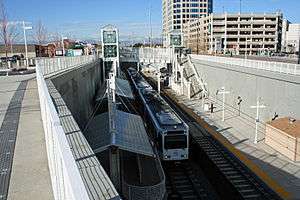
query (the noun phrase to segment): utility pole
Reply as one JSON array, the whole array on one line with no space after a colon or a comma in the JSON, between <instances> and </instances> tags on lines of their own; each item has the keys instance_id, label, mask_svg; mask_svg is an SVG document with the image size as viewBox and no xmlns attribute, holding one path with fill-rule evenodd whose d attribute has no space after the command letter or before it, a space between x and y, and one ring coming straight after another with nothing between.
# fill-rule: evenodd
<instances>
[{"instance_id":1,"label":"utility pole","mask_svg":"<svg viewBox=\"0 0 300 200\"><path fill-rule=\"evenodd\" d=\"M255 108L256 110L256 115L255 124L256 126L255 131L254 144L257 144L258 142L258 131L259 115L259 110L260 108L264 108L267 106L263 105L260 105L260 99L258 96L257 101L257 102L256 106L251 106L251 108Z\"/></svg>"},{"instance_id":2,"label":"utility pole","mask_svg":"<svg viewBox=\"0 0 300 200\"><path fill-rule=\"evenodd\" d=\"M152 30L152 5L151 0L149 0L149 46L152 47L152 33L153 35Z\"/></svg>"},{"instance_id":3,"label":"utility pole","mask_svg":"<svg viewBox=\"0 0 300 200\"><path fill-rule=\"evenodd\" d=\"M231 91L226 91L224 86L223 88L222 86L221 92L220 90L219 94L223 94L222 107L222 120L224 123L225 119L225 104L226 98L225 100L226 94L229 94L230 92Z\"/></svg>"}]
</instances>

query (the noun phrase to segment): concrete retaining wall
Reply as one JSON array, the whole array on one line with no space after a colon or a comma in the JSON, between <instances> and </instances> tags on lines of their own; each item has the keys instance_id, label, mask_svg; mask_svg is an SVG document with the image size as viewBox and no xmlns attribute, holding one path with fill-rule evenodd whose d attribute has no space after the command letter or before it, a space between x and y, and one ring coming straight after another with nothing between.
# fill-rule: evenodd
<instances>
[{"instance_id":1,"label":"concrete retaining wall","mask_svg":"<svg viewBox=\"0 0 300 200\"><path fill-rule=\"evenodd\" d=\"M237 108L238 96L242 97L241 110L255 119L256 114L256 110L249 107L255 105L256 105L256 100L258 96L262 98L262 102L268 107L260 111L261 120L268 121L274 117L275 112L279 114L279 117L290 116L300 119L300 76L295 76L262 70L258 70L244 67L235 66L231 67L217 63L207 62L196 59L192 59L192 61L195 65L200 77L206 82L208 83L208 87L210 98L216 99L216 91L225 85L226 90L230 90L230 94L226 95L226 103L236 108ZM218 99L222 101L222 96L218 94Z\"/></svg>"},{"instance_id":2,"label":"concrete retaining wall","mask_svg":"<svg viewBox=\"0 0 300 200\"><path fill-rule=\"evenodd\" d=\"M88 120L92 113L95 105L94 106L96 92L101 85L102 72L102 68L103 62L100 60L94 63L86 65L68 72L64 73L52 78L53 83L64 100L81 129L83 129Z\"/></svg>"}]
</instances>

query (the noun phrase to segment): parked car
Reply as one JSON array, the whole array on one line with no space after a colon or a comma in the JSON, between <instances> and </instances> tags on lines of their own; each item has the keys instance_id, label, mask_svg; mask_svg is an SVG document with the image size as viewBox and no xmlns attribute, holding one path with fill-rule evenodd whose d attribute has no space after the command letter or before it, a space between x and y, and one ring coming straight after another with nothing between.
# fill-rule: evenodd
<instances>
[{"instance_id":1,"label":"parked car","mask_svg":"<svg viewBox=\"0 0 300 200\"><path fill-rule=\"evenodd\" d=\"M8 60L8 58L6 57L1 57L1 62L7 62Z\"/></svg>"},{"instance_id":2,"label":"parked car","mask_svg":"<svg viewBox=\"0 0 300 200\"><path fill-rule=\"evenodd\" d=\"M11 57L15 60L21 60L21 56L19 55L14 55Z\"/></svg>"}]
</instances>

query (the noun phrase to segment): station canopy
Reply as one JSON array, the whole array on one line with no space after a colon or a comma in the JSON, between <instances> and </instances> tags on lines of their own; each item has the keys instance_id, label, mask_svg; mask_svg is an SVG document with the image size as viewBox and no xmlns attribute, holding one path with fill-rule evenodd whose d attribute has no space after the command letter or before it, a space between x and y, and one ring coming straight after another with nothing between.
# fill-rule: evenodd
<instances>
[{"instance_id":1,"label":"station canopy","mask_svg":"<svg viewBox=\"0 0 300 200\"><path fill-rule=\"evenodd\" d=\"M108 112L98 115L93 119L88 127L85 135L91 146L95 154L102 152L112 146L116 146L122 150L153 157L155 156L147 134L144 126L142 118L140 116L131 114L117 110L116 113L116 130L113 134L109 127L109 116Z\"/></svg>"}]
</instances>

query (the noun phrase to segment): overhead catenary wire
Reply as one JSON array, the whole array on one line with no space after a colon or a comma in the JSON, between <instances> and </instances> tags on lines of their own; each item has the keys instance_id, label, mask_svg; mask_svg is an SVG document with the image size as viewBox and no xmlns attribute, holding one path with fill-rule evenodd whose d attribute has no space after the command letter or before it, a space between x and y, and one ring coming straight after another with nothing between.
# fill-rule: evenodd
<instances>
[{"instance_id":1,"label":"overhead catenary wire","mask_svg":"<svg viewBox=\"0 0 300 200\"><path fill-rule=\"evenodd\" d=\"M138 113L134 106L135 105L131 105L133 104L128 100L126 98L126 100L132 109L137 113ZM122 89L117 85L117 87L124 96L126 96ZM123 101L123 103L124 103L124 102Z\"/></svg>"},{"instance_id":2,"label":"overhead catenary wire","mask_svg":"<svg viewBox=\"0 0 300 200\"><path fill-rule=\"evenodd\" d=\"M83 133L86 131L95 115L97 111L100 107L102 104L104 97L107 93L107 88L106 91L101 98L101 100L96 106L89 118L88 121L85 126L83 130Z\"/></svg>"}]
</instances>

